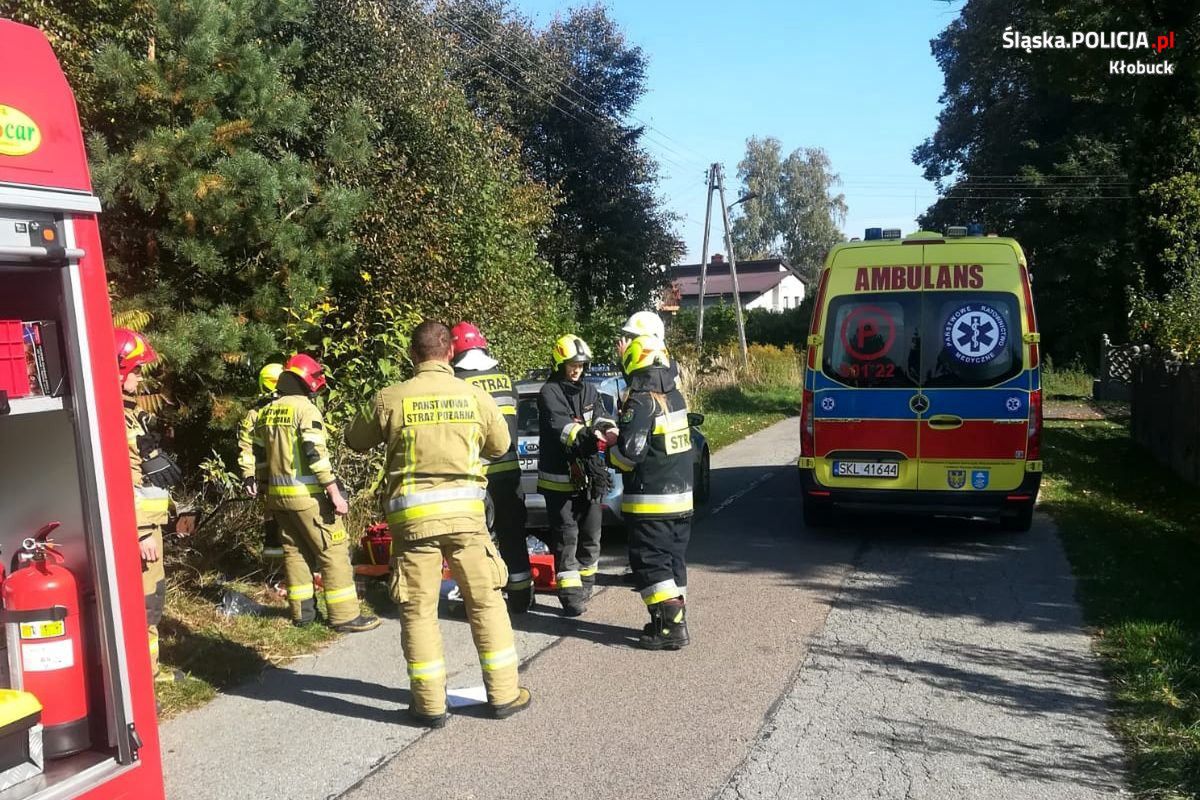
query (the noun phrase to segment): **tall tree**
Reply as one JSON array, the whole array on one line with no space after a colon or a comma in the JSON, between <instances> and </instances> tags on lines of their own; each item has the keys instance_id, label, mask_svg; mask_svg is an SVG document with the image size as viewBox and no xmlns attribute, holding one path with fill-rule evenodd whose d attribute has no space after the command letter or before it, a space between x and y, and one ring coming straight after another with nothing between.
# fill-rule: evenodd
<instances>
[{"instance_id":1,"label":"tall tree","mask_svg":"<svg viewBox=\"0 0 1200 800\"><path fill-rule=\"evenodd\" d=\"M211 422L231 424L240 410L235 397L246 392L259 365L284 348L283 332L291 318L305 319L323 301L335 274L349 265L355 253L349 226L361 202L360 194L321 174L291 148L312 123L309 105L291 81L303 51L296 33L308 10L301 0L158 0L152 19L153 52L112 42L101 49L94 64L95 82L106 103L126 109L119 124L90 136L95 184L104 202L105 249L118 309L136 308L150 313L150 333L169 364L184 430L197 433L191 442L200 453L211 449L200 434Z\"/></svg>"},{"instance_id":2,"label":"tall tree","mask_svg":"<svg viewBox=\"0 0 1200 800\"><path fill-rule=\"evenodd\" d=\"M1186 145L1198 114L1197 54L1193 47L1164 52L1004 48L1005 29L1021 32L1176 30L1177 38L1200 36L1200 14L1194 5L1143 0L1121 4L987 0L967 0L959 16L932 43L933 53L944 73L945 85L936 132L914 151L914 159L944 194L924 215L922 225L935 228L979 220L990 230L1017 237L1028 250L1040 307L1056 309L1042 320L1047 348L1056 358L1096 357L1101 333L1120 333L1126 326L1126 295L1143 273L1146 292L1163 292L1177 279L1166 255L1170 244L1157 237L1161 227L1147 223L1184 208L1171 190L1154 185L1196 168L1194 148ZM1147 77L1110 75L1112 60L1135 62L1171 61L1177 67L1175 76Z\"/></svg>"},{"instance_id":3,"label":"tall tree","mask_svg":"<svg viewBox=\"0 0 1200 800\"><path fill-rule=\"evenodd\" d=\"M624 311L648 305L663 280L664 270L683 250L670 229L672 219L656 198L657 167L641 143L643 129L626 121L645 88L646 57L639 47L631 46L602 5L576 9L539 32L526 20L511 13L504 2L481 3L476 0L450 0L437 19L455 44L455 68L477 113L502 125L518 139L522 158L533 177L558 192L555 214L538 250L570 289L576 308L586 317L605 306Z\"/></svg>"},{"instance_id":4,"label":"tall tree","mask_svg":"<svg viewBox=\"0 0 1200 800\"><path fill-rule=\"evenodd\" d=\"M781 257L810 276L815 275L828 249L843 239L840 229L847 211L844 195L833 193L833 188L840 182L825 151L819 148L800 148L783 158L781 142L773 137L751 137L747 142L746 154L737 169L743 193L755 195L743 204L733 224L734 243L742 257Z\"/></svg>"},{"instance_id":5,"label":"tall tree","mask_svg":"<svg viewBox=\"0 0 1200 800\"><path fill-rule=\"evenodd\" d=\"M570 323L569 293L536 249L550 222L553 194L526 174L514 139L492 121L477 117L450 71L445 34L437 29L420 3L409 0L315 0L304 35L307 51L299 81L314 108L318 131L344 129L344 120L362 117L370 159L345 164L338 177L362 189L370 200L355 223L361 267L334 284L339 308L332 318L331 346L349 339L353 347L341 346L343 371L368 387L396 375L404 354L396 339L379 335L381 331L407 334L415 314L437 317L451 323L465 317L480 325L508 370L519 371L545 362L547 342Z\"/></svg>"}]
</instances>

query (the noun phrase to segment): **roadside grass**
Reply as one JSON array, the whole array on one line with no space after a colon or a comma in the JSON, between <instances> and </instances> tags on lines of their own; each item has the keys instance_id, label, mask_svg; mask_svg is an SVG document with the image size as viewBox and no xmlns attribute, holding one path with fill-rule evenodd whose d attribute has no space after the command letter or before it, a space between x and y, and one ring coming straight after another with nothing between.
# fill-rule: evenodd
<instances>
[{"instance_id":1,"label":"roadside grass","mask_svg":"<svg viewBox=\"0 0 1200 800\"><path fill-rule=\"evenodd\" d=\"M1093 391L1093 377L1084 369L1077 367L1060 368L1043 368L1042 377L1042 387L1047 399L1091 398Z\"/></svg>"},{"instance_id":2,"label":"roadside grass","mask_svg":"<svg viewBox=\"0 0 1200 800\"><path fill-rule=\"evenodd\" d=\"M1054 517L1078 581L1079 597L1088 623L1096 629L1098 650L1111 680L1114 697L1114 726L1123 741L1131 761L1131 786L1136 796L1148 800L1178 800L1200 796L1200 604L1197 595L1200 583L1200 492L1153 462L1130 438L1124 422L1047 422L1045 445L1046 478L1041 506Z\"/></svg>"},{"instance_id":3,"label":"roadside grass","mask_svg":"<svg viewBox=\"0 0 1200 800\"><path fill-rule=\"evenodd\" d=\"M799 385L793 386L742 387L733 386L701 391L695 399L696 410L705 414L705 420L701 429L709 443L710 451L715 452L719 449L791 416L799 414Z\"/></svg>"},{"instance_id":4,"label":"roadside grass","mask_svg":"<svg viewBox=\"0 0 1200 800\"><path fill-rule=\"evenodd\" d=\"M792 349L756 344L748 348L748 365L743 365L740 354L731 346L707 362L703 371L694 364L687 364L685 374L691 376L688 394L693 410L706 414L702 429L712 452L799 412L802 375L802 354Z\"/></svg>"},{"instance_id":5,"label":"roadside grass","mask_svg":"<svg viewBox=\"0 0 1200 800\"><path fill-rule=\"evenodd\" d=\"M156 689L164 718L204 705L221 690L256 676L266 668L315 651L338 637L330 628L319 624L298 628L291 624L285 602L261 584L230 582L221 586L212 574L193 587L171 586L168 590L164 619L160 626L162 666L182 670L188 679L172 684L160 684ZM224 587L235 590L265 607L263 615L240 614L226 617L219 609Z\"/></svg>"}]
</instances>

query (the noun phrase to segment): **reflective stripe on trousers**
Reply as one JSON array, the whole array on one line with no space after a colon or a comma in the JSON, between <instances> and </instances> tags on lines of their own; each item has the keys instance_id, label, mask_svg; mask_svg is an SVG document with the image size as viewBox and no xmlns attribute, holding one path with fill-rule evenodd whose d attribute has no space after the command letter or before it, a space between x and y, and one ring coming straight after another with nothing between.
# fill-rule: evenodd
<instances>
[{"instance_id":1,"label":"reflective stripe on trousers","mask_svg":"<svg viewBox=\"0 0 1200 800\"><path fill-rule=\"evenodd\" d=\"M640 590L640 593L644 602L647 606L656 604L673 598L683 596L674 579L668 579L651 585Z\"/></svg>"},{"instance_id":2,"label":"reflective stripe on trousers","mask_svg":"<svg viewBox=\"0 0 1200 800\"><path fill-rule=\"evenodd\" d=\"M356 587L353 585L333 590L325 589L324 596L327 606L357 599Z\"/></svg>"},{"instance_id":3,"label":"reflective stripe on trousers","mask_svg":"<svg viewBox=\"0 0 1200 800\"><path fill-rule=\"evenodd\" d=\"M636 514L663 514L687 512L693 510L692 491L673 494L641 494L637 495L625 494L622 499L621 508L622 512Z\"/></svg>"},{"instance_id":4,"label":"reflective stripe on trousers","mask_svg":"<svg viewBox=\"0 0 1200 800\"><path fill-rule=\"evenodd\" d=\"M439 660L424 662L408 662L408 673L410 681L429 680L445 677L445 667L444 660L438 659Z\"/></svg>"},{"instance_id":5,"label":"reflective stripe on trousers","mask_svg":"<svg viewBox=\"0 0 1200 800\"><path fill-rule=\"evenodd\" d=\"M497 651L484 651L480 653L480 660L482 671L489 672L513 666L518 663L518 657L514 646Z\"/></svg>"},{"instance_id":6,"label":"reflective stripe on trousers","mask_svg":"<svg viewBox=\"0 0 1200 800\"><path fill-rule=\"evenodd\" d=\"M564 571L557 574L556 579L558 589L582 588L581 571L575 570L570 571Z\"/></svg>"},{"instance_id":7,"label":"reflective stripe on trousers","mask_svg":"<svg viewBox=\"0 0 1200 800\"><path fill-rule=\"evenodd\" d=\"M532 573L528 571L524 572L510 573L508 581L505 588L509 590L518 590L528 588L532 585Z\"/></svg>"}]
</instances>

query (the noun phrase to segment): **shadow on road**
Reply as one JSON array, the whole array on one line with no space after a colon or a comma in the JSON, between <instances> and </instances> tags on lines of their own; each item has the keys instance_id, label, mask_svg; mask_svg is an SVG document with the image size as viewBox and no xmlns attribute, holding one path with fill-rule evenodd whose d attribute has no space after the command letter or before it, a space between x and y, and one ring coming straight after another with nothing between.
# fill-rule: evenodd
<instances>
[{"instance_id":1,"label":"shadow on road","mask_svg":"<svg viewBox=\"0 0 1200 800\"><path fill-rule=\"evenodd\" d=\"M1072 781L1104 790L1114 787L1112 755L1105 747L1087 746L1064 734L1085 721L1101 732L1107 709L1107 687L1086 645L1079 642L1083 624L1074 597L1074 581L1051 524L1040 518L1029 534L1005 533L992 522L898 516L840 516L833 528L815 530L804 527L798 481L793 467L733 467L713 471L714 494L719 497L745 492L736 503L711 508L698 517L688 563L772 582L784 581L834 597L833 604L865 627L882 623L885 631L859 636L820 638L813 644L807 669L828 670L831 686L862 673L883 681L897 695L923 683L931 705L965 699L990 709L1004 724L983 737L922 713L907 719L889 719L883 707L867 713L894 733L879 737L880 745L896 752L961 754L996 774L1048 781ZM831 568L851 558L856 570L839 586L830 585ZM1031 727L1047 731L1036 742L1023 739Z\"/></svg>"},{"instance_id":2,"label":"shadow on road","mask_svg":"<svg viewBox=\"0 0 1200 800\"><path fill-rule=\"evenodd\" d=\"M625 627L620 627L589 620L586 613L580 617L570 618L559 615L557 598L547 595L539 595L538 604L540 610L511 618L515 630L554 636L577 638L603 645L628 647L632 647L640 631ZM622 591L621 587L610 587L601 591ZM634 594L633 599L638 599Z\"/></svg>"},{"instance_id":3,"label":"shadow on road","mask_svg":"<svg viewBox=\"0 0 1200 800\"><path fill-rule=\"evenodd\" d=\"M361 680L303 673L283 668L266 670L258 680L229 689L226 694L248 697L261 702L281 702L326 713L373 722L390 723L407 726L411 724L402 712L411 701L411 693L406 689ZM355 698L375 701L371 703L357 702Z\"/></svg>"}]
</instances>

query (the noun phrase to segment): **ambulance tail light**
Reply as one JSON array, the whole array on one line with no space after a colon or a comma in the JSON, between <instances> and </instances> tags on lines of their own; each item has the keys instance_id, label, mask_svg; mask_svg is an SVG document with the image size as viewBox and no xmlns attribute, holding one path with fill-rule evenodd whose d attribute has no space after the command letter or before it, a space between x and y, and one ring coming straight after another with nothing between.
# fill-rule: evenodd
<instances>
[{"instance_id":1,"label":"ambulance tail light","mask_svg":"<svg viewBox=\"0 0 1200 800\"><path fill-rule=\"evenodd\" d=\"M1036 460L1041 458L1040 448L1041 444L1043 422L1042 399L1042 393L1041 388L1030 392L1029 402L1028 438L1025 457L1029 460Z\"/></svg>"},{"instance_id":2,"label":"ambulance tail light","mask_svg":"<svg viewBox=\"0 0 1200 800\"><path fill-rule=\"evenodd\" d=\"M813 392L809 390L803 390L800 423L801 457L814 457L815 445L813 410Z\"/></svg>"}]
</instances>

